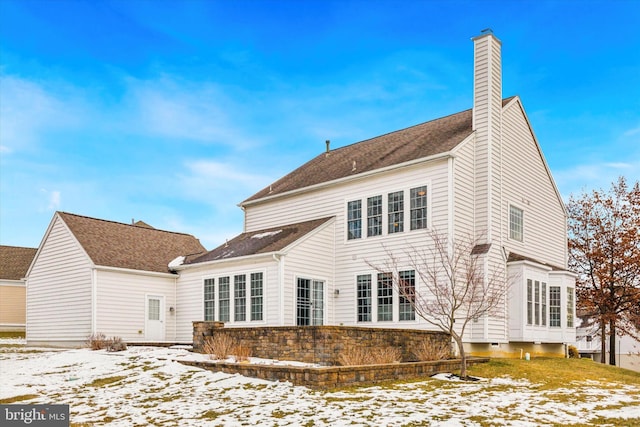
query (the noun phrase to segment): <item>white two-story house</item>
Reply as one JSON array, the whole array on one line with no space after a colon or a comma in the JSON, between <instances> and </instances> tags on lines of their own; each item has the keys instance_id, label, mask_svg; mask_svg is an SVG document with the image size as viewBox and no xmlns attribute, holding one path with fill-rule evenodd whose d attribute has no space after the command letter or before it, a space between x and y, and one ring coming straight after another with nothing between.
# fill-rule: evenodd
<instances>
[{"instance_id":1,"label":"white two-story house","mask_svg":"<svg viewBox=\"0 0 640 427\"><path fill-rule=\"evenodd\" d=\"M483 236L482 254L487 271L502 270L509 279L509 292L500 316L476 319L464 338L473 354L518 355L522 350L536 354L563 354L567 344L575 342L575 277L567 268L566 210L519 97L502 98L501 42L489 31L474 38L474 89L471 109L336 149L329 148L316 157L239 204L245 215L244 232L208 253L178 258L170 267L178 275L176 286L176 341L191 341L192 321L215 320L224 322L226 327L317 325L432 329L368 262L383 262L389 250L401 255L404 248L428 245L427 232L433 230L458 240L470 236ZM407 268L400 273L419 293L424 286L407 262Z\"/></svg>"}]
</instances>

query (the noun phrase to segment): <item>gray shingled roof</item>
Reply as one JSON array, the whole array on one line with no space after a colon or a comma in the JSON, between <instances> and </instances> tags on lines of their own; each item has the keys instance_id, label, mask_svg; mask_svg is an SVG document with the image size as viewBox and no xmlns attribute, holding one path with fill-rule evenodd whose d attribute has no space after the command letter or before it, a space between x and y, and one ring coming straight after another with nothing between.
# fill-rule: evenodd
<instances>
[{"instance_id":1,"label":"gray shingled roof","mask_svg":"<svg viewBox=\"0 0 640 427\"><path fill-rule=\"evenodd\" d=\"M0 279L9 280L20 280L24 278L37 252L37 248L33 248L9 246L0 246Z\"/></svg>"},{"instance_id":2,"label":"gray shingled roof","mask_svg":"<svg viewBox=\"0 0 640 427\"><path fill-rule=\"evenodd\" d=\"M536 263L542 265L544 265L550 268L554 271L567 271L567 269L559 266L548 264L539 260L529 257L521 255L516 253L510 252L507 258L507 263L511 262L528 261Z\"/></svg>"},{"instance_id":3,"label":"gray shingled roof","mask_svg":"<svg viewBox=\"0 0 640 427\"><path fill-rule=\"evenodd\" d=\"M242 204L263 198L367 172L410 161L448 152L454 148L472 133L472 109L464 111L346 146L332 150L328 153L323 153L247 199ZM503 99L503 106L513 98Z\"/></svg>"},{"instance_id":4,"label":"gray shingled roof","mask_svg":"<svg viewBox=\"0 0 640 427\"><path fill-rule=\"evenodd\" d=\"M319 219L260 230L240 234L231 240L204 255L189 257L185 260L184 264L194 264L212 261L228 259L251 255L270 253L280 251L328 221L333 217L328 217Z\"/></svg>"},{"instance_id":5,"label":"gray shingled roof","mask_svg":"<svg viewBox=\"0 0 640 427\"><path fill-rule=\"evenodd\" d=\"M98 219L62 212L57 213L67 225L95 265L165 273L169 272L168 263L177 257L207 252L196 237L191 235L154 229L141 221L133 225Z\"/></svg>"}]
</instances>

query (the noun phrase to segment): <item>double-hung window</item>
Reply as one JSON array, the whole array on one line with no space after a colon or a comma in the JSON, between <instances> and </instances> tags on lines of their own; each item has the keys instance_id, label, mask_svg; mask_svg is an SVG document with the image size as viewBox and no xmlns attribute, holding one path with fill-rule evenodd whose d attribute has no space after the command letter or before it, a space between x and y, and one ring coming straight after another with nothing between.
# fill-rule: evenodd
<instances>
[{"instance_id":1,"label":"double-hung window","mask_svg":"<svg viewBox=\"0 0 640 427\"><path fill-rule=\"evenodd\" d=\"M204 280L204 321L211 321L215 320L215 279L209 278Z\"/></svg>"},{"instance_id":2,"label":"double-hung window","mask_svg":"<svg viewBox=\"0 0 640 427\"><path fill-rule=\"evenodd\" d=\"M230 279L227 275L226 277L221 277L218 279L219 301L219 320L222 322L230 322Z\"/></svg>"},{"instance_id":3,"label":"double-hung window","mask_svg":"<svg viewBox=\"0 0 640 427\"><path fill-rule=\"evenodd\" d=\"M541 282L541 325L546 327L547 323L547 292L546 290L547 286L545 282Z\"/></svg>"},{"instance_id":4,"label":"double-hung window","mask_svg":"<svg viewBox=\"0 0 640 427\"><path fill-rule=\"evenodd\" d=\"M377 321L393 321L393 287L392 283L393 278L391 273L378 273L377 280L378 278L377 289Z\"/></svg>"},{"instance_id":5,"label":"double-hung window","mask_svg":"<svg viewBox=\"0 0 640 427\"><path fill-rule=\"evenodd\" d=\"M533 322L533 282L531 279L527 279L527 324L532 326Z\"/></svg>"},{"instance_id":6,"label":"double-hung window","mask_svg":"<svg viewBox=\"0 0 640 427\"><path fill-rule=\"evenodd\" d=\"M246 275L243 274L239 275L234 275L234 321L246 321Z\"/></svg>"},{"instance_id":7,"label":"double-hung window","mask_svg":"<svg viewBox=\"0 0 640 427\"><path fill-rule=\"evenodd\" d=\"M535 281L534 295L535 299L534 304L534 309L535 325L540 325L540 283L539 281Z\"/></svg>"},{"instance_id":8,"label":"double-hung window","mask_svg":"<svg viewBox=\"0 0 640 427\"><path fill-rule=\"evenodd\" d=\"M567 312L567 327L573 327L574 325L574 289L572 288L567 288L567 302L566 306Z\"/></svg>"},{"instance_id":9,"label":"double-hung window","mask_svg":"<svg viewBox=\"0 0 640 427\"><path fill-rule=\"evenodd\" d=\"M549 317L550 315L549 324L550 327L561 327L561 290L559 286L549 286Z\"/></svg>"},{"instance_id":10,"label":"double-hung window","mask_svg":"<svg viewBox=\"0 0 640 427\"><path fill-rule=\"evenodd\" d=\"M382 196L375 196L367 198L367 237L377 236L382 234Z\"/></svg>"},{"instance_id":11,"label":"double-hung window","mask_svg":"<svg viewBox=\"0 0 640 427\"><path fill-rule=\"evenodd\" d=\"M427 228L427 189L426 185L410 189L410 229L414 230Z\"/></svg>"},{"instance_id":12,"label":"double-hung window","mask_svg":"<svg viewBox=\"0 0 640 427\"><path fill-rule=\"evenodd\" d=\"M349 201L347 205L348 229L348 240L357 239L361 238L362 234L362 200Z\"/></svg>"},{"instance_id":13,"label":"double-hung window","mask_svg":"<svg viewBox=\"0 0 640 427\"><path fill-rule=\"evenodd\" d=\"M372 322L372 282L370 274L357 276L357 322Z\"/></svg>"},{"instance_id":14,"label":"double-hung window","mask_svg":"<svg viewBox=\"0 0 640 427\"><path fill-rule=\"evenodd\" d=\"M524 223L523 222L523 210L510 204L509 209L509 235L510 239L522 242L523 240Z\"/></svg>"},{"instance_id":15,"label":"double-hung window","mask_svg":"<svg viewBox=\"0 0 640 427\"><path fill-rule=\"evenodd\" d=\"M408 271L403 271L399 272L399 314L399 321L406 321L415 320L415 309L414 305L415 299L415 271L412 270Z\"/></svg>"},{"instance_id":16,"label":"double-hung window","mask_svg":"<svg viewBox=\"0 0 640 427\"><path fill-rule=\"evenodd\" d=\"M396 191L398 192L388 193L388 233L390 234L404 231L404 191Z\"/></svg>"},{"instance_id":17,"label":"double-hung window","mask_svg":"<svg viewBox=\"0 0 640 427\"><path fill-rule=\"evenodd\" d=\"M250 277L251 283L250 291L251 299L251 321L263 320L263 273L259 272L260 273L251 273Z\"/></svg>"}]
</instances>

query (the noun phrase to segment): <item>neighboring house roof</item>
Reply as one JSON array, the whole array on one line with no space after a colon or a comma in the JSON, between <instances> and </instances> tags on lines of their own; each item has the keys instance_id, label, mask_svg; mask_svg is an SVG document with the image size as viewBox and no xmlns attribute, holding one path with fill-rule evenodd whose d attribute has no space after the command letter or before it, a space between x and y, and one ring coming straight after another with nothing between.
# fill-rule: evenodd
<instances>
[{"instance_id":1,"label":"neighboring house roof","mask_svg":"<svg viewBox=\"0 0 640 427\"><path fill-rule=\"evenodd\" d=\"M194 264L240 257L251 255L263 254L277 252L282 250L317 228L329 221L332 217L328 217L319 219L276 227L250 232L242 233L231 240L211 251L203 255L192 257L188 257L183 264Z\"/></svg>"},{"instance_id":2,"label":"neighboring house roof","mask_svg":"<svg viewBox=\"0 0 640 427\"><path fill-rule=\"evenodd\" d=\"M168 265L170 261L181 255L188 255L206 252L206 250L194 236L186 234L166 231L155 229L140 221L134 224L127 224L93 218L62 212L57 213L73 234L95 265L165 273L169 272Z\"/></svg>"},{"instance_id":3,"label":"neighboring house roof","mask_svg":"<svg viewBox=\"0 0 640 427\"><path fill-rule=\"evenodd\" d=\"M406 162L449 152L468 137L472 132L472 109L464 111L343 147L323 153L287 175L245 200L242 204L263 198L371 171ZM503 99L503 106L507 104L513 97Z\"/></svg>"},{"instance_id":4,"label":"neighboring house roof","mask_svg":"<svg viewBox=\"0 0 640 427\"><path fill-rule=\"evenodd\" d=\"M0 246L0 279L9 280L20 280L24 278L37 252L37 248L20 247L10 246Z\"/></svg>"}]
</instances>

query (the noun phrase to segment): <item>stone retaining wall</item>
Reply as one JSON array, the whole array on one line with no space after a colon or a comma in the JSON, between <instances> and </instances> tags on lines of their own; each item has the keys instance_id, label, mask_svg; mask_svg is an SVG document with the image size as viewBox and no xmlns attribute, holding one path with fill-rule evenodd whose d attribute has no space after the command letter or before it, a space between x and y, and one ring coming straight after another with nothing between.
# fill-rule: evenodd
<instances>
[{"instance_id":1,"label":"stone retaining wall","mask_svg":"<svg viewBox=\"0 0 640 427\"><path fill-rule=\"evenodd\" d=\"M450 359L442 361L398 363L379 365L320 367L316 368L308 367L279 366L238 363L229 363L202 361L181 361L180 363L205 369L215 372L222 372L275 381L288 381L293 384L322 389L372 384L382 381L415 379L427 377L437 373L454 372L459 369L460 359ZM488 362L489 358L472 358L467 361L468 366L478 363Z\"/></svg>"},{"instance_id":2,"label":"stone retaining wall","mask_svg":"<svg viewBox=\"0 0 640 427\"><path fill-rule=\"evenodd\" d=\"M368 348L395 347L402 349L402 362L417 361L412 352L418 345L426 340L434 345L450 345L450 339L447 334L440 332L400 329L373 328L335 326L268 327L235 328L225 328L222 322L201 322L193 322L193 350L202 354L205 340L217 334L226 334L231 336L238 344L249 348L253 357L282 360L292 360L329 366L336 366L338 354L351 345Z\"/></svg>"}]
</instances>

